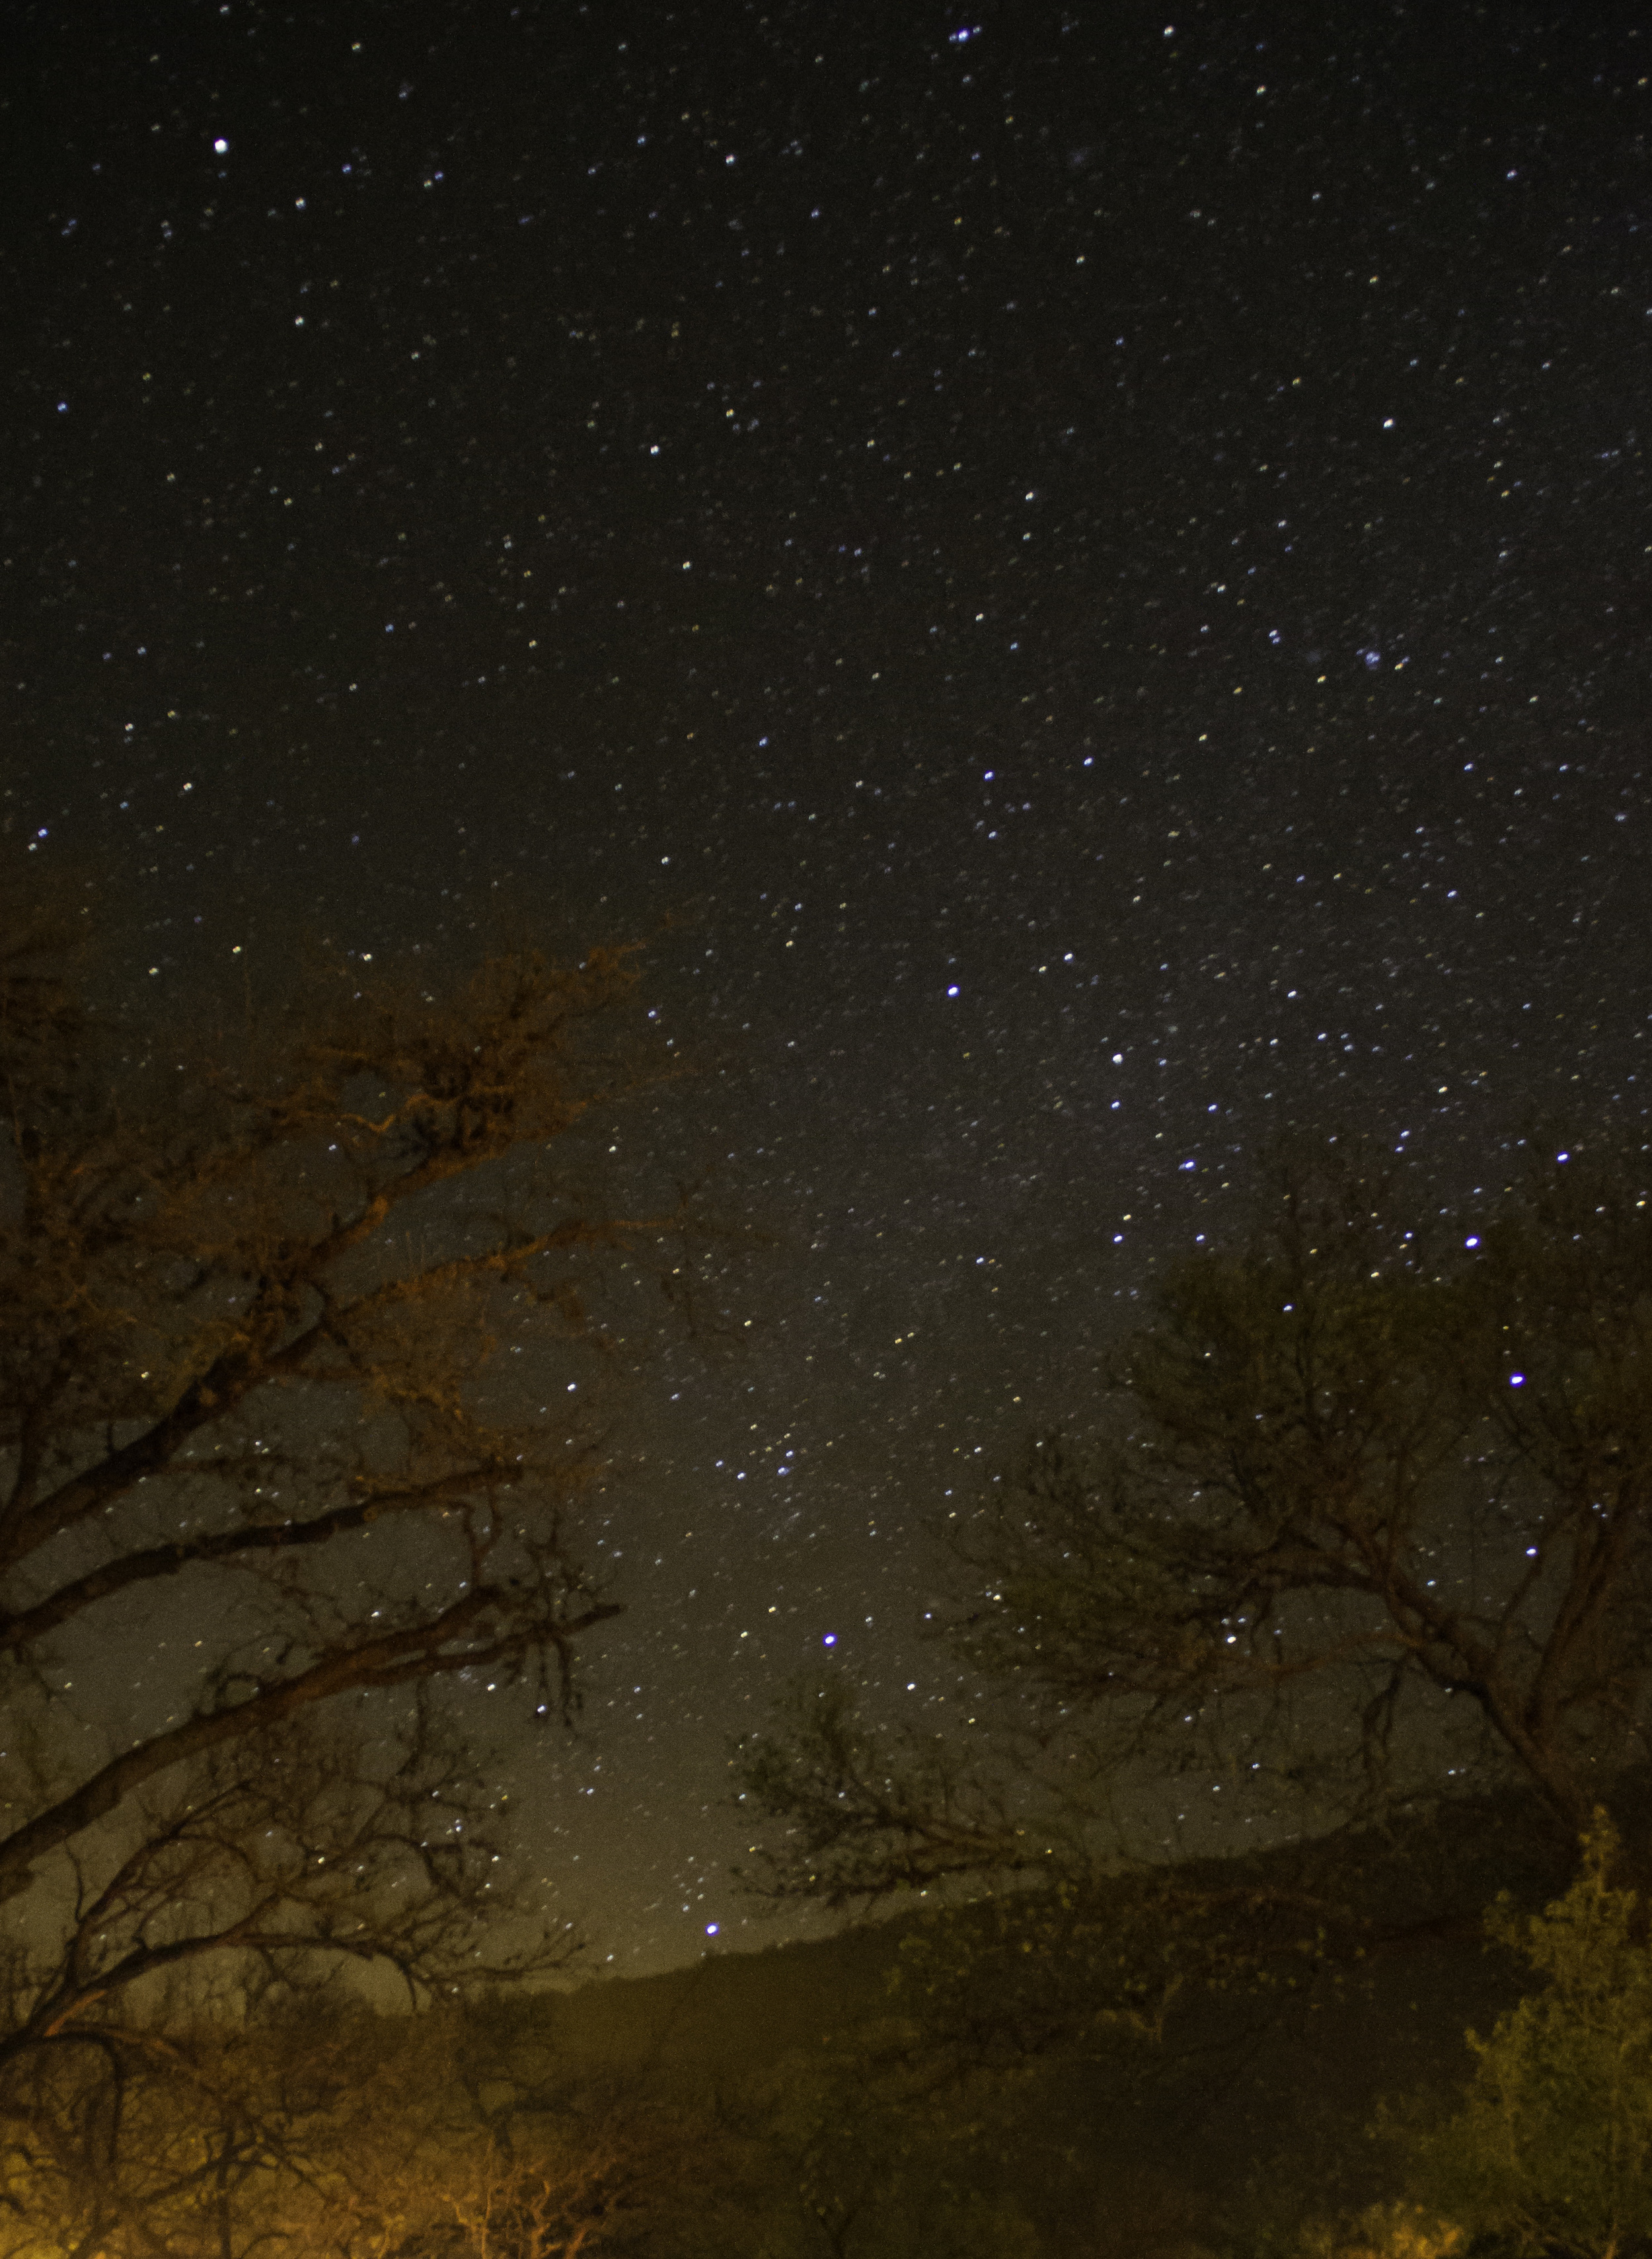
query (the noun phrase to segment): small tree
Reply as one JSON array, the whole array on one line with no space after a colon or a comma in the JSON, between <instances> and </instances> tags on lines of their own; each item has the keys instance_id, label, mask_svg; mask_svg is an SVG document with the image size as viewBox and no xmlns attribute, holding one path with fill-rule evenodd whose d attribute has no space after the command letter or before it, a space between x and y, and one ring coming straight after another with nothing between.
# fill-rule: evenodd
<instances>
[{"instance_id":1,"label":"small tree","mask_svg":"<svg viewBox=\"0 0 1652 2259\"><path fill-rule=\"evenodd\" d=\"M1419 2178L1431 2200L1476 2233L1494 2235L1521 2259L1621 2259L1652 2249L1652 1954L1646 1939L1645 1911L1634 1892L1610 1886L1618 1847L1615 1831L1602 1810L1584 1841L1582 1870L1566 1894L1537 1917L1520 1919L1504 1898L1492 1909L1487 1928L1497 1942L1522 1956L1547 1983L1499 2020L1488 2040L1467 2035L1478 2063L1463 2111L1418 2144Z\"/></svg>"},{"instance_id":2,"label":"small tree","mask_svg":"<svg viewBox=\"0 0 1652 2259\"><path fill-rule=\"evenodd\" d=\"M1342 2226L1314 2221L1302 2230L1292 2259L1466 2259L1467 2234L1461 2227L1442 2220L1414 2203L1398 2202L1369 2207L1356 2221Z\"/></svg>"}]
</instances>

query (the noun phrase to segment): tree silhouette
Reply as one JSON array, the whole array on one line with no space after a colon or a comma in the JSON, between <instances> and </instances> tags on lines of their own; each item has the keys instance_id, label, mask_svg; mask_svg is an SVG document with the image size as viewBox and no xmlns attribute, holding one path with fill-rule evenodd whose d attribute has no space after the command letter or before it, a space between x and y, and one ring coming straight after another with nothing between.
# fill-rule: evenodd
<instances>
[{"instance_id":1,"label":"tree silhouette","mask_svg":"<svg viewBox=\"0 0 1652 2259\"><path fill-rule=\"evenodd\" d=\"M1274 1834L1321 1839L1313 1876L1143 1880L1155 1985L1172 1982L1161 1945L1173 1903L1219 1919L1226 1959L1281 1923L1280 1951L1340 1930L1350 1951L1375 1942L1369 1923L1350 1922L1331 1870L1335 1848L1411 1812L1511 1786L1528 1792L1557 1845L1574 1845L1597 1800L1634 1806L1626 1782L1647 1761L1652 1707L1652 1228L1641 1163L1562 1154L1492 1194L1449 1239L1406 1217L1392 1177L1331 1157L1282 1167L1263 1230L1238 1250L1200 1256L1164 1289L1157 1316L1114 1360L1099 1435L1043 1436L944 1530L955 1597L936 1624L968 1692L969 1724L941 1737L882 1730L843 1680L800 1686L775 1731L748 1740L739 1759L745 1800L771 1822L749 1881L760 1892L849 1904L904 1889L1020 1880L1023 1957L1088 1904L1096 1875L1130 1853L1132 1810L1164 1811L1178 1780L1218 1785Z\"/></svg>"},{"instance_id":2,"label":"tree silhouette","mask_svg":"<svg viewBox=\"0 0 1652 2259\"><path fill-rule=\"evenodd\" d=\"M432 1691L443 1681L521 1687L552 1718L576 1702L575 1643L616 1611L583 1565L576 1509L604 1440L585 1403L605 1345L589 1284L637 1255L673 1283L659 1244L676 1219L609 1214L579 1151L582 1124L662 1076L625 1029L630 960L611 950L560 966L530 946L495 952L443 994L338 967L272 1027L193 1039L89 1006L74 977L79 912L11 885L0 926L0 1896L9 1902L0 2019L0 2120L28 2147L49 2100L59 2141L110 2165L156 2037L160 1987L276 1982L301 1991L344 1964L391 1968L418 1994L556 1964L571 1940L510 1890L507 1815L459 1746ZM161 1696L132 1688L152 1613L182 1659Z\"/></svg>"}]
</instances>

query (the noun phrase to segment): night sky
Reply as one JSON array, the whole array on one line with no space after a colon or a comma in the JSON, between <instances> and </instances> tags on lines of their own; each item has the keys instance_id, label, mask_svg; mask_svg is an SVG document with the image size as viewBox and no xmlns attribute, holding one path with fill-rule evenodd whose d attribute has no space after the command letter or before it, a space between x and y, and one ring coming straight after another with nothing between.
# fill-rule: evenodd
<instances>
[{"instance_id":1,"label":"night sky","mask_svg":"<svg viewBox=\"0 0 1652 2259\"><path fill-rule=\"evenodd\" d=\"M1644 790L1652 344L1647 154L1652 39L1623 6L1349 4L197 4L10 11L0 113L6 165L0 822L40 852L117 872L129 982L183 1016L241 965L279 992L305 931L353 951L460 960L499 899L580 941L653 934L643 1001L699 1076L622 1117L612 1167L625 1195L692 1173L726 1222L765 1236L712 1257L717 1338L700 1343L645 1308L627 1341L638 1379L592 1540L630 1614L596 1650L581 1741L497 1721L551 1885L628 1970L770 1936L730 1891L727 1749L792 1672L835 1652L894 1714L939 1721L954 1679L917 1631L936 1562L920 1530L1041 1419L1093 1420L1098 1362L1169 1262L1236 1220L1266 1141L1285 1124L1369 1129L1418 1156L1418 1199L1469 1194L1536 1114L1580 1129L1644 1116L1652 983Z\"/></svg>"}]
</instances>

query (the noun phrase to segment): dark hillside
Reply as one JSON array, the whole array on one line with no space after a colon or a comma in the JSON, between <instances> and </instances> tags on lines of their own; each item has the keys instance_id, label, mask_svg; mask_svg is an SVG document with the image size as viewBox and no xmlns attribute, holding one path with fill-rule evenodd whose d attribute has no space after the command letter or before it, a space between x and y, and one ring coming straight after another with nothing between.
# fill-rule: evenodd
<instances>
[{"instance_id":1,"label":"dark hillside","mask_svg":"<svg viewBox=\"0 0 1652 2259\"><path fill-rule=\"evenodd\" d=\"M1535 1913L1568 1883L1569 1852L1530 1798L1515 1794L1458 1803L1356 1841L1287 1846L1242 1860L1192 1863L1178 1874L1205 1887L1292 1890L1350 1904L1362 1922L1345 1928L1336 1960L1316 1969L1283 1955L1278 1982L1261 1991L1190 1992L1171 2009L1157 2045L1119 2032L1021 2058L1000 2055L990 2076L968 2078L925 2101L879 2048L923 2006L915 1986L900 1983L902 1943L986 1937L992 1923L981 1906L916 1912L814 1942L706 1957L698 1966L645 1979L602 1982L559 1999L549 2011L571 2065L628 2070L755 2129L778 2206L801 2170L796 2128L760 2130L774 2093L808 2091L827 2120L866 2118L910 2180L913 2156L951 2155L949 2187L964 2181L996 2220L1018 2219L1049 2253L1152 2254L1252 2248L1271 2223L1355 2208L1398 2192L1392 2154L1366 2132L1382 2097L1421 2103L1461 2084L1470 2068L1464 2029L1487 2030L1526 1987L1526 1972L1484 1944L1483 1910L1500 1888ZM1124 1906L1132 1878L1104 1885Z\"/></svg>"},{"instance_id":2,"label":"dark hillside","mask_svg":"<svg viewBox=\"0 0 1652 2259\"><path fill-rule=\"evenodd\" d=\"M912 1925L908 1919L846 1928L834 1937L778 1945L753 1952L708 1954L694 1966L645 1978L602 1979L560 1998L552 2009L559 2038L577 2060L609 2066L648 2064L668 2075L681 2070L737 2080L761 2071L784 2055L821 2047L831 2037L890 2013L890 1988L901 1940Z\"/></svg>"}]
</instances>

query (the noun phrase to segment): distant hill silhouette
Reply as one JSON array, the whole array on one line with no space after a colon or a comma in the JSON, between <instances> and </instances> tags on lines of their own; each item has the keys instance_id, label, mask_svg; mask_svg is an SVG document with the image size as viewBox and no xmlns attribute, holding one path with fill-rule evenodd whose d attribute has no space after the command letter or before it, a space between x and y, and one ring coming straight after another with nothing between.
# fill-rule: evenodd
<instances>
[{"instance_id":1,"label":"distant hill silhouette","mask_svg":"<svg viewBox=\"0 0 1652 2259\"><path fill-rule=\"evenodd\" d=\"M1364 1924L1360 1950L1296 1985L1264 1994L1191 1995L1171 2010L1158 2047L1121 2035L1027 2065L986 2099L977 2090L968 2102L985 2128L977 2156L993 2198L1016 2205L1050 2252L1080 2249L1100 2259L1229 2249L1243 2222L1332 2213L1398 2194L1393 2156L1365 2133L1381 2096L1446 2098L1470 2073L1465 2028L1485 2032L1529 1984L1529 1972L1484 1942L1483 1912L1500 1889L1533 1913L1565 1890L1575 1854L1536 1798L1520 1790L1449 1802L1362 1835L1293 1843L1235 1859L1187 1863L1176 1874L1205 1888L1272 1887L1341 1894ZM677 2092L738 2104L780 2066L849 2060L914 2007L895 1982L903 1942L929 1925L981 1925L980 1906L915 1907L822 1940L706 1956L697 1966L647 1978L603 1979L545 2004L572 2067L646 2072ZM1652 1815L1651 1783L1644 1798L1618 1798L1620 1810L1645 1812L1637 1847L1644 1862ZM1127 1874L1100 1886L1124 1904L1135 1885Z\"/></svg>"}]
</instances>

